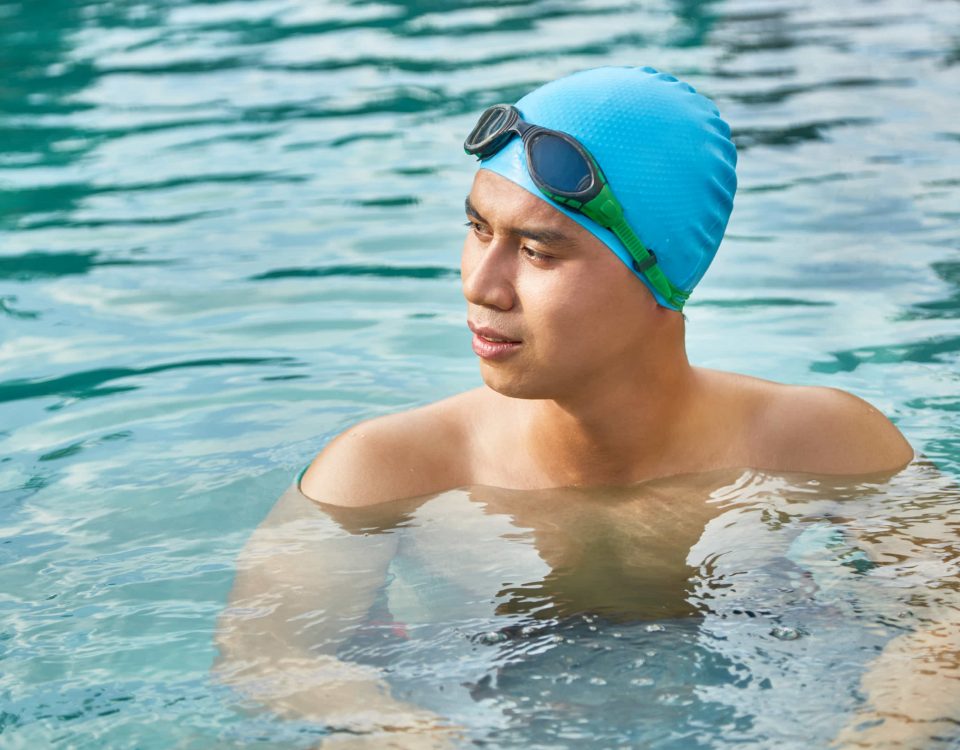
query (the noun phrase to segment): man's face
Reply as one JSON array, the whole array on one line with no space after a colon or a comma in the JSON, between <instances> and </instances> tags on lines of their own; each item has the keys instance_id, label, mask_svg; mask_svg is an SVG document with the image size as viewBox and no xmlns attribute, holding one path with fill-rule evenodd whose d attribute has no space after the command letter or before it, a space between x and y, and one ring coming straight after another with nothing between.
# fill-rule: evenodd
<instances>
[{"instance_id":1,"label":"man's face","mask_svg":"<svg viewBox=\"0 0 960 750\"><path fill-rule=\"evenodd\" d=\"M520 342L515 346L501 345L499 356L483 356L499 348L479 342L482 375L487 386L507 396L540 399L571 397L591 386L629 374L638 357L643 357L643 339L657 306L650 292L603 243L569 217L500 175L482 169L478 171L467 199L467 219L471 222L462 252L461 269L463 292L468 304L468 322L474 327L493 329L500 337Z\"/></svg>"}]
</instances>

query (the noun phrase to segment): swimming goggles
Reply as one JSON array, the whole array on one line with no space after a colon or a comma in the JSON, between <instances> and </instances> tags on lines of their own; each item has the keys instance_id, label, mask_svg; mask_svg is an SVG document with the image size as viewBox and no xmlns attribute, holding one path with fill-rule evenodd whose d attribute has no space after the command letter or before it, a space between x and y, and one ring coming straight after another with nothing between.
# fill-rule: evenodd
<instances>
[{"instance_id":1,"label":"swimming goggles","mask_svg":"<svg viewBox=\"0 0 960 750\"><path fill-rule=\"evenodd\" d=\"M657 264L656 256L644 244L626 221L622 205L614 195L606 178L596 161L582 145L569 134L525 122L515 105L497 104L486 109L464 142L464 151L481 159L489 158L503 148L515 134L522 138L529 173L539 190L549 198L581 213L614 233L630 253L634 270L643 274L662 296L681 310L689 294L673 286Z\"/></svg>"}]
</instances>

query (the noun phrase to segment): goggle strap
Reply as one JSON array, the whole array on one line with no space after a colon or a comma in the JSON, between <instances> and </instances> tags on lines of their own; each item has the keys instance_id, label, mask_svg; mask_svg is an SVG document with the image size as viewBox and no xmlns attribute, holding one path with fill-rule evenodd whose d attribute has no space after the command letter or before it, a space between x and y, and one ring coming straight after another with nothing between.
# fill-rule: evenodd
<instances>
[{"instance_id":1,"label":"goggle strap","mask_svg":"<svg viewBox=\"0 0 960 750\"><path fill-rule=\"evenodd\" d=\"M673 286L657 263L655 254L648 250L626 221L625 217L621 216L619 220L610 227L626 248L634 260L634 267L645 276L663 297L681 309L689 294Z\"/></svg>"},{"instance_id":2,"label":"goggle strap","mask_svg":"<svg viewBox=\"0 0 960 750\"><path fill-rule=\"evenodd\" d=\"M647 258L641 263L636 261L636 259L633 260L633 267L637 272L644 273L650 268L656 264L657 260L652 251Z\"/></svg>"}]
</instances>

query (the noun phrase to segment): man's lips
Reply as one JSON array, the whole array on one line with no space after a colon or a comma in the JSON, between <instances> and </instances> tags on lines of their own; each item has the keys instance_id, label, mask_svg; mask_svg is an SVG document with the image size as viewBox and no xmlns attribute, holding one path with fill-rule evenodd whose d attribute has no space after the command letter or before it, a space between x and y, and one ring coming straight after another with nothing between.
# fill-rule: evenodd
<instances>
[{"instance_id":1,"label":"man's lips","mask_svg":"<svg viewBox=\"0 0 960 750\"><path fill-rule=\"evenodd\" d=\"M475 335L472 344L473 352L483 359L489 362L507 360L518 350L523 343L518 339L513 338L508 333L491 327L481 326L468 320L468 326Z\"/></svg>"},{"instance_id":2,"label":"man's lips","mask_svg":"<svg viewBox=\"0 0 960 750\"><path fill-rule=\"evenodd\" d=\"M468 327L473 333L488 341L499 343L520 343L520 340L512 337L506 333L493 328L476 325L472 321L468 321Z\"/></svg>"}]
</instances>

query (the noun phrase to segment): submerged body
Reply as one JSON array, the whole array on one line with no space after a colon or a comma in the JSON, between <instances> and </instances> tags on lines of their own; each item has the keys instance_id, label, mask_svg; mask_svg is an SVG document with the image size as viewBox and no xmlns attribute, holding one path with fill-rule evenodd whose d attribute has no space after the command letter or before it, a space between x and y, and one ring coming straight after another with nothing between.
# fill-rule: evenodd
<instances>
[{"instance_id":1,"label":"submerged body","mask_svg":"<svg viewBox=\"0 0 960 750\"><path fill-rule=\"evenodd\" d=\"M951 737L958 704L955 675L960 601L950 535L956 527L960 493L950 481L918 460L890 479L734 470L675 476L624 487L515 490L475 485L428 496L361 507L316 504L292 486L251 539L239 563L237 581L221 629L222 668L241 691L287 716L311 718L337 730L323 747L394 741L397 747L467 747L471 737L493 747L556 746L586 718L600 748L606 732L643 746L686 726L708 746L729 731L704 716L743 717L742 746L826 747L831 738L851 735L868 747L888 747L896 736L916 745L933 736ZM884 720L880 731L852 733L859 723Z\"/></svg>"},{"instance_id":2,"label":"submerged body","mask_svg":"<svg viewBox=\"0 0 960 750\"><path fill-rule=\"evenodd\" d=\"M409 515L412 528L401 532L397 554L397 576L390 585L389 610L398 621L408 624L446 618L530 617L541 621L590 613L616 621L645 621L694 615L697 609L688 601L687 583L692 573L687 557L710 521L726 510L738 487L752 472L723 470L620 487L519 491L490 486L471 486L398 504L388 504L366 509L393 528ZM334 517L346 521L335 508L324 506ZM437 612L438 601L455 609Z\"/></svg>"}]
</instances>

